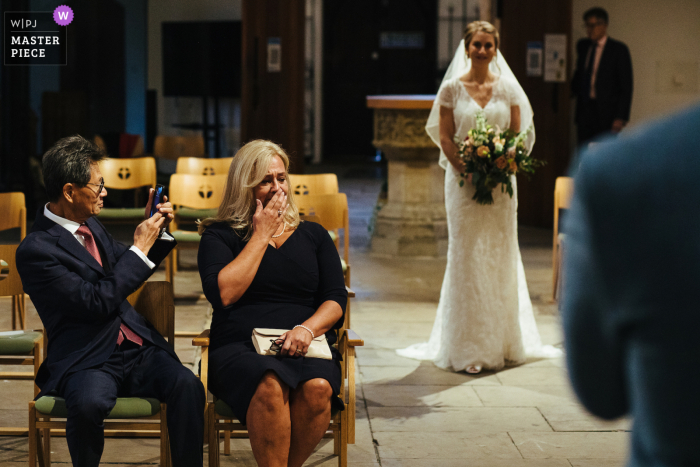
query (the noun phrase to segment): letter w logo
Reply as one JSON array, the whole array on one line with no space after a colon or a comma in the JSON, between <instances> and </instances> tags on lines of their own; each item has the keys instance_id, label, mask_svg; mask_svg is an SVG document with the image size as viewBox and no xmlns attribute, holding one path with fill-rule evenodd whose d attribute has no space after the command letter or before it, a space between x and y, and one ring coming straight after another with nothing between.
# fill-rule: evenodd
<instances>
[{"instance_id":1,"label":"letter w logo","mask_svg":"<svg viewBox=\"0 0 700 467\"><path fill-rule=\"evenodd\" d=\"M59 19L63 20L67 20L68 18L68 12L66 11L61 11L57 12Z\"/></svg>"}]
</instances>

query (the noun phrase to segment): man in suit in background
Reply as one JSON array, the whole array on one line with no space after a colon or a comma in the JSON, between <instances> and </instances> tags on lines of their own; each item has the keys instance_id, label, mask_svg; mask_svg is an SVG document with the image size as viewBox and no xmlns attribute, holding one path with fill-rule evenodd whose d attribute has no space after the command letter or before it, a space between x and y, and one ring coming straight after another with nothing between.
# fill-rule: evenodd
<instances>
[{"instance_id":1,"label":"man in suit in background","mask_svg":"<svg viewBox=\"0 0 700 467\"><path fill-rule=\"evenodd\" d=\"M697 214L700 198L696 180L700 171L700 151L696 143L697 130L700 126L700 105L674 116L640 128L623 137L584 151L575 179L574 196L565 222L564 279L562 316L569 373L575 392L585 407L595 415L610 419L629 414L634 421L629 466L681 466L700 465L700 452L695 444L700 437L700 397L700 343L697 336L700 323L697 294L700 272L700 218Z\"/></svg>"},{"instance_id":2,"label":"man in suit in background","mask_svg":"<svg viewBox=\"0 0 700 467\"><path fill-rule=\"evenodd\" d=\"M160 232L172 218L172 206L166 202L158 204L158 212L137 226L134 235L134 245L130 248L114 240L95 216L100 212L106 192L98 163L106 155L91 142L79 136L60 139L43 157L43 172L49 203L38 211L32 230L18 247L16 258L24 289L31 297L48 335L48 354L36 378L42 396L53 393L65 398L67 410L66 438L74 466L98 466L104 448L104 419L114 406L117 396L153 397L167 404L167 419L174 466L202 466L203 416L205 397L202 385L190 370L182 365L170 345L126 300L148 277L174 246L176 242L159 239ZM152 189L146 211L150 211L153 195Z\"/></svg>"},{"instance_id":3,"label":"man in suit in background","mask_svg":"<svg viewBox=\"0 0 700 467\"><path fill-rule=\"evenodd\" d=\"M625 44L607 36L608 14L604 9L597 7L585 11L584 18L588 39L581 39L577 44L577 65L572 81L572 94L577 98L575 117L578 132L578 143L582 144L602 135L619 133L629 120L633 88L632 64L629 50Z\"/></svg>"}]
</instances>

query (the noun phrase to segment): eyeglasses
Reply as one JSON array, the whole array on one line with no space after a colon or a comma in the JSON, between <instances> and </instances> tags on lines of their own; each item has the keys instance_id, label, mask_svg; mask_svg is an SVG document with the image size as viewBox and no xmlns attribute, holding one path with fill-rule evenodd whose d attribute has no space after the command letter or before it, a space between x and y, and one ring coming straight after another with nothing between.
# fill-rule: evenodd
<instances>
[{"instance_id":1,"label":"eyeglasses","mask_svg":"<svg viewBox=\"0 0 700 467\"><path fill-rule=\"evenodd\" d=\"M270 348L269 347L270 352L279 352L284 344L284 340L278 338L276 339L270 339L271 343Z\"/></svg>"},{"instance_id":2,"label":"eyeglasses","mask_svg":"<svg viewBox=\"0 0 700 467\"><path fill-rule=\"evenodd\" d=\"M593 22L585 22L583 26L586 29L593 29L598 26L601 25L605 24L605 22L603 21L597 21Z\"/></svg>"},{"instance_id":3,"label":"eyeglasses","mask_svg":"<svg viewBox=\"0 0 700 467\"><path fill-rule=\"evenodd\" d=\"M103 191L105 182L104 183L104 178L101 178L101 182L100 184L92 183L86 183L86 185L94 185L99 187L100 188L96 191L98 192L92 192L97 196L99 196L102 192Z\"/></svg>"}]
</instances>

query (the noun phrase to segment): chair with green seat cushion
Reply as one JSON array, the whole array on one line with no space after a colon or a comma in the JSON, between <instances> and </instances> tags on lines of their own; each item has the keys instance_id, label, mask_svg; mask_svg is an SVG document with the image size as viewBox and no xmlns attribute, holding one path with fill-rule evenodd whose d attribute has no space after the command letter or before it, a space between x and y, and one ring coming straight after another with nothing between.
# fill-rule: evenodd
<instances>
[{"instance_id":1,"label":"chair with green seat cushion","mask_svg":"<svg viewBox=\"0 0 700 467\"><path fill-rule=\"evenodd\" d=\"M135 190L142 187L155 187L156 181L156 165L154 157L135 157L137 158L116 159L108 158L100 162L99 166L107 189L130 190ZM103 223L138 224L144 220L146 200L144 200L143 207L133 207L103 208L97 218Z\"/></svg>"},{"instance_id":2,"label":"chair with green seat cushion","mask_svg":"<svg viewBox=\"0 0 700 467\"><path fill-rule=\"evenodd\" d=\"M129 419L145 417L150 417L158 414L161 408L159 400L152 398L122 397L117 399L116 403L107 418L110 419ZM36 411L43 415L48 415L59 418L67 418L67 413L65 401L62 397L49 395L50 396L43 396L35 402Z\"/></svg>"},{"instance_id":3,"label":"chair with green seat cushion","mask_svg":"<svg viewBox=\"0 0 700 467\"><path fill-rule=\"evenodd\" d=\"M215 216L222 199L227 176L226 174L207 175L181 174L177 173L171 176L169 187L169 199L173 206L175 215L170 225L170 234L177 240L178 244L166 259L166 280L172 281L176 272L177 252L181 249L199 249L199 236L196 231L195 221ZM187 222L195 227L195 230L185 230L180 227Z\"/></svg>"},{"instance_id":4,"label":"chair with green seat cushion","mask_svg":"<svg viewBox=\"0 0 700 467\"><path fill-rule=\"evenodd\" d=\"M7 193L0 193L0 227L0 231L19 228L19 240L20 242L25 238L27 225L26 218L25 194L21 192L11 192ZM12 329L25 329L26 313L25 294L19 295L12 295ZM9 263L0 263L0 270L7 268ZM3 261L1 257L0 261Z\"/></svg>"},{"instance_id":5,"label":"chair with green seat cushion","mask_svg":"<svg viewBox=\"0 0 700 467\"><path fill-rule=\"evenodd\" d=\"M7 380L34 380L44 358L45 339L43 330L28 331L22 330L0 331L0 365L25 365L33 367L33 371L0 371L0 379ZM0 297L12 296L13 305L24 304L24 293L21 280L16 267L15 256L18 245L0 245ZM27 434L27 427L1 427L0 435L17 436L23 436ZM34 384L34 397L39 393L39 388ZM27 401L32 397L27 393Z\"/></svg>"},{"instance_id":6,"label":"chair with green seat cushion","mask_svg":"<svg viewBox=\"0 0 700 467\"><path fill-rule=\"evenodd\" d=\"M167 406L154 398L119 397L105 422L105 432L115 432L122 436L152 436L157 433L160 438L160 457L162 466L169 466L171 462L167 426ZM66 407L64 398L53 395L47 395L29 403L29 466L35 466L38 457L41 466L49 467L51 462L50 429L65 429ZM171 346L174 342L174 301L171 283L163 281L147 282L139 289L128 297L129 302L165 337Z\"/></svg>"},{"instance_id":7,"label":"chair with green seat cushion","mask_svg":"<svg viewBox=\"0 0 700 467\"><path fill-rule=\"evenodd\" d=\"M29 354L33 351L36 344L39 340L43 340L43 332L39 331L10 331L8 332L0 332L0 355L24 355Z\"/></svg>"}]
</instances>

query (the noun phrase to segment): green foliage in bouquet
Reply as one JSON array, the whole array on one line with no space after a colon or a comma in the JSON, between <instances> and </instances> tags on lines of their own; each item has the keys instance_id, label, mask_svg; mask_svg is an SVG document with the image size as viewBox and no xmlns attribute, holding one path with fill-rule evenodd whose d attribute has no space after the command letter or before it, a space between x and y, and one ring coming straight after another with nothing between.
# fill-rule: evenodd
<instances>
[{"instance_id":1,"label":"green foliage in bouquet","mask_svg":"<svg viewBox=\"0 0 700 467\"><path fill-rule=\"evenodd\" d=\"M531 127L517 134L512 130L499 131L488 124L483 111L479 111L476 116L476 126L469 131L464 141L458 141L459 155L466 165L465 172L460 175L465 178L472 173L472 184L476 187L476 191L472 199L483 205L493 204L492 190L501 184L501 192L507 192L512 199L513 189L510 176L517 173L533 174L536 167L544 165L543 161L530 157L525 147L524 141L533 128ZM460 180L460 186L464 185L465 180Z\"/></svg>"}]
</instances>

